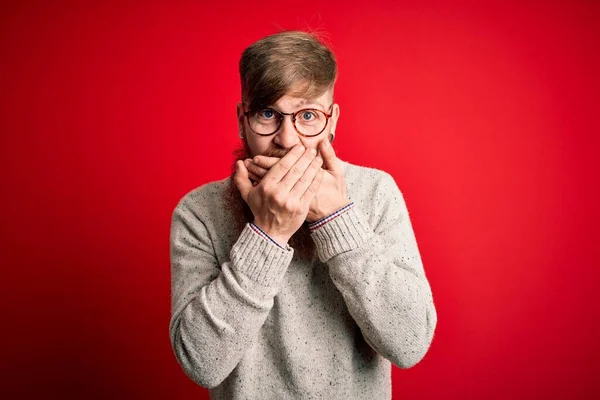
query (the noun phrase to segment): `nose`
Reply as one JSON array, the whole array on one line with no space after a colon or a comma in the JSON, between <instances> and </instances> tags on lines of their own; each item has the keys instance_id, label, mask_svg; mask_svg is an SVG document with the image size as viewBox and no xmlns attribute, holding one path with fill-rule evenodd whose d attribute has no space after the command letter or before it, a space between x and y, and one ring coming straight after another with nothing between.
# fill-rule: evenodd
<instances>
[{"instance_id":1,"label":"nose","mask_svg":"<svg viewBox=\"0 0 600 400\"><path fill-rule=\"evenodd\" d=\"M279 129L275 135L274 142L281 147L286 149L290 149L300 142L299 134L298 134L293 125L292 116L288 115L284 115L282 123Z\"/></svg>"}]
</instances>

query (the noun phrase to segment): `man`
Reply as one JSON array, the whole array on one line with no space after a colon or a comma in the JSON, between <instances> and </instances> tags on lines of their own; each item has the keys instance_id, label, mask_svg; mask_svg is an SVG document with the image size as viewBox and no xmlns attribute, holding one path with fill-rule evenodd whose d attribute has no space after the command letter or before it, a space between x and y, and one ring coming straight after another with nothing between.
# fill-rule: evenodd
<instances>
[{"instance_id":1,"label":"man","mask_svg":"<svg viewBox=\"0 0 600 400\"><path fill-rule=\"evenodd\" d=\"M240 61L242 100L236 109L242 146L231 177L196 188L183 197L173 211L171 233L172 309L170 336L175 356L187 375L198 384L210 389L211 399L391 399L391 362L401 368L409 368L424 358L433 338L438 319L403 196L390 175L375 169L357 166L338 159L331 144L340 112L332 94L338 70L333 53L312 34L288 30L259 40L244 51Z\"/></svg>"}]
</instances>

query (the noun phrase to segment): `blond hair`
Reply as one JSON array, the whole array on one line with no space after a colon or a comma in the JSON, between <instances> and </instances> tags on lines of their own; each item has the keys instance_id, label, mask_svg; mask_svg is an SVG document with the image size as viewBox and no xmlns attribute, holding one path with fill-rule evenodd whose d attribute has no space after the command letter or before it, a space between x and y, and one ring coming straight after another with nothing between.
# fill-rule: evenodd
<instances>
[{"instance_id":1,"label":"blond hair","mask_svg":"<svg viewBox=\"0 0 600 400\"><path fill-rule=\"evenodd\" d=\"M252 44L243 51L239 64L242 93L242 99L248 106L249 111L254 112L273 104L285 94L292 94L296 96L311 99L319 97L329 89L333 89L337 76L337 65L334 54L319 38L316 34L302 31L284 31L265 37Z\"/></svg>"}]
</instances>

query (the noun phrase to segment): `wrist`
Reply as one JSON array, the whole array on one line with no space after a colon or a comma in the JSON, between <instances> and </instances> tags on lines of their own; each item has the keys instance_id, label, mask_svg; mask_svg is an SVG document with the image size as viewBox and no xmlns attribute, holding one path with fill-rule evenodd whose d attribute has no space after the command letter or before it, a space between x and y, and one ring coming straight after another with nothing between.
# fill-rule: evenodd
<instances>
[{"instance_id":1,"label":"wrist","mask_svg":"<svg viewBox=\"0 0 600 400\"><path fill-rule=\"evenodd\" d=\"M353 202L349 199L347 199L343 202L339 202L336 206L329 207L324 210L317 210L312 212L307 216L306 221L307 223L312 224L317 222L325 218L346 207Z\"/></svg>"},{"instance_id":2,"label":"wrist","mask_svg":"<svg viewBox=\"0 0 600 400\"><path fill-rule=\"evenodd\" d=\"M349 210L354 207L355 203L350 200L349 199L347 204L337 209L325 216L308 223L309 230L312 232L325 225L336 218L345 213Z\"/></svg>"},{"instance_id":3,"label":"wrist","mask_svg":"<svg viewBox=\"0 0 600 400\"><path fill-rule=\"evenodd\" d=\"M259 234L267 239L272 241L280 247L285 248L290 238L289 235L282 234L273 230L274 229L265 228L266 225L256 221L251 224Z\"/></svg>"}]
</instances>

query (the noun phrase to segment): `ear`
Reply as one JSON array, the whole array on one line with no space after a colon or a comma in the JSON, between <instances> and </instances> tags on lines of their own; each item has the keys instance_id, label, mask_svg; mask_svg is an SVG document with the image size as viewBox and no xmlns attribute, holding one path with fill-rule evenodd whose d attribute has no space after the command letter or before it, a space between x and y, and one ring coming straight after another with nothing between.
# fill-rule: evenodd
<instances>
[{"instance_id":1,"label":"ear","mask_svg":"<svg viewBox=\"0 0 600 400\"><path fill-rule=\"evenodd\" d=\"M239 102L237 105L237 109L238 129L240 139L244 139L244 131L245 133L244 126L244 112L243 103Z\"/></svg>"},{"instance_id":2,"label":"ear","mask_svg":"<svg viewBox=\"0 0 600 400\"><path fill-rule=\"evenodd\" d=\"M332 108L332 116L330 119L330 129L329 129L331 140L330 139L331 143L335 137L335 134L337 126L337 122L339 118L340 112L339 104L335 103Z\"/></svg>"}]
</instances>

